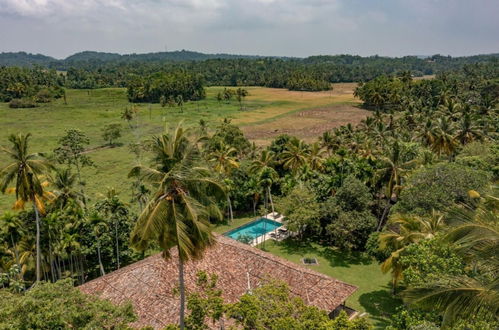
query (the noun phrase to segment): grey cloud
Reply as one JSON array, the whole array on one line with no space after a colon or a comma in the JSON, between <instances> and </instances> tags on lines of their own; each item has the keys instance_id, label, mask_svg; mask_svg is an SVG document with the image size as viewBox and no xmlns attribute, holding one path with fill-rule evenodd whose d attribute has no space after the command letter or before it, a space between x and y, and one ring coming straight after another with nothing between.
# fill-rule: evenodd
<instances>
[{"instance_id":1,"label":"grey cloud","mask_svg":"<svg viewBox=\"0 0 499 330\"><path fill-rule=\"evenodd\" d=\"M58 57L62 57L81 50L115 51L122 53L156 51L164 50L165 43L171 49L190 49L209 52L226 52L271 55L305 56L322 53L349 53L365 55L375 54L390 55L448 53L458 55L499 51L499 41L496 34L499 29L499 20L494 18L499 9L499 2L495 0L450 0L446 1L424 0L393 0L375 1L353 0L100 0L0 0L0 30L8 33L0 33L0 51L19 51L40 52Z\"/></svg>"}]
</instances>

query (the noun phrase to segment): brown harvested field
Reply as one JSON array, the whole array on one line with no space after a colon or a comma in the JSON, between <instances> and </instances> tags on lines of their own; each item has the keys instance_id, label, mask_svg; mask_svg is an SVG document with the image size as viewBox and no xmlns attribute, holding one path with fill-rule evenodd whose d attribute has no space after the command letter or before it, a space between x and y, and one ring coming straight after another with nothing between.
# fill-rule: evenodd
<instances>
[{"instance_id":1,"label":"brown harvested field","mask_svg":"<svg viewBox=\"0 0 499 330\"><path fill-rule=\"evenodd\" d=\"M270 140L281 134L293 135L308 141L314 140L325 131L348 123L357 124L370 113L358 107L359 101L353 97L353 91L356 86L356 83L341 83L333 85L333 90L325 92L300 92L281 89L255 88L250 89L251 96L263 100L267 99L276 102L275 106L269 105L260 111L256 110L244 113L233 121L240 126L248 138L260 145L268 144ZM280 100L290 104L281 104Z\"/></svg>"},{"instance_id":2,"label":"brown harvested field","mask_svg":"<svg viewBox=\"0 0 499 330\"><path fill-rule=\"evenodd\" d=\"M248 104L255 100L266 103L263 107L242 112L235 116L233 122L238 125L255 124L274 119L275 117L284 115L302 110L340 103L358 103L359 101L353 97L353 91L357 84L355 83L341 83L337 84L333 84L333 90L321 92L309 92L291 91L284 89L257 87L248 87L249 95L247 98Z\"/></svg>"},{"instance_id":3,"label":"brown harvested field","mask_svg":"<svg viewBox=\"0 0 499 330\"><path fill-rule=\"evenodd\" d=\"M295 136L308 141L314 140L325 131L348 123L357 124L369 114L369 111L364 110L352 105L339 104L330 106L307 110L285 116L272 121L256 125L243 126L242 130L249 139L260 145L265 145L272 139L281 134L287 134Z\"/></svg>"}]
</instances>

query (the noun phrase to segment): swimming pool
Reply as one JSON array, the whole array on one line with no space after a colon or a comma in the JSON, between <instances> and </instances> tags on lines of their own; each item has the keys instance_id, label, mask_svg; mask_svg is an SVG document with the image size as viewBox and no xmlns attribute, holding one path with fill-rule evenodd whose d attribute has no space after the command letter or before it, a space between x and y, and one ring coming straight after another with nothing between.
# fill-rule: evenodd
<instances>
[{"instance_id":1,"label":"swimming pool","mask_svg":"<svg viewBox=\"0 0 499 330\"><path fill-rule=\"evenodd\" d=\"M265 234L273 231L277 228L282 226L282 223L277 222L266 218L261 218L225 233L224 236L226 236L236 240L240 237L243 236L243 237L248 236L254 239Z\"/></svg>"}]
</instances>

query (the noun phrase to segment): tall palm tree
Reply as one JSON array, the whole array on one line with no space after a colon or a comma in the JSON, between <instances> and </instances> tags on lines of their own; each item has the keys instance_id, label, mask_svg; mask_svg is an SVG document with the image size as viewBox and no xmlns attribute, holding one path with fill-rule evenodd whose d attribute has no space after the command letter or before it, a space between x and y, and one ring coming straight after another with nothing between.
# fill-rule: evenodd
<instances>
[{"instance_id":1,"label":"tall palm tree","mask_svg":"<svg viewBox=\"0 0 499 330\"><path fill-rule=\"evenodd\" d=\"M210 229L209 218L220 213L216 207L217 199L223 198L225 190L222 184L214 177L209 169L196 166L198 153L194 145L183 139L182 135L173 136L169 135L161 137L161 141L168 141L169 150L173 150L172 147L177 139L182 139L184 147L182 153L168 153L176 156L175 160L165 157L163 147L155 150L161 154L155 156L156 161L153 168L138 166L132 169L129 175L139 175L146 181L152 183L156 190L149 202L139 217L131 235L131 242L133 246L142 251L148 248L149 244L154 241L162 248L164 258L170 258L170 249L176 246L178 251L179 269L180 309L179 315L180 321L180 328L184 329L185 297L184 272L184 263L192 259L200 258L206 248L215 243Z\"/></svg>"},{"instance_id":2,"label":"tall palm tree","mask_svg":"<svg viewBox=\"0 0 499 330\"><path fill-rule=\"evenodd\" d=\"M118 197L118 193L113 189L115 188L110 188L106 194L106 197L96 205L96 209L107 217L114 227L115 244L116 252L117 268L119 269L121 265L120 260L121 253L120 250L120 237L119 239L120 226L122 226L124 222L128 221L129 210L126 206Z\"/></svg>"},{"instance_id":3,"label":"tall palm tree","mask_svg":"<svg viewBox=\"0 0 499 330\"><path fill-rule=\"evenodd\" d=\"M77 175L72 173L69 168L65 168L61 169L56 169L54 175L48 177L48 181L53 188L52 193L54 194L54 198L52 202L55 206L62 209L72 200L76 202L80 207L84 208L84 202L85 198L82 192L79 192L74 189L74 187L77 181Z\"/></svg>"},{"instance_id":4,"label":"tall palm tree","mask_svg":"<svg viewBox=\"0 0 499 330\"><path fill-rule=\"evenodd\" d=\"M480 140L483 136L483 135L479 126L474 124L471 114L465 113L462 117L458 124L455 139L463 145L471 142L475 140Z\"/></svg>"},{"instance_id":5,"label":"tall palm tree","mask_svg":"<svg viewBox=\"0 0 499 330\"><path fill-rule=\"evenodd\" d=\"M328 154L329 155L340 147L341 143L338 138L337 136L333 135L331 131L325 131L319 138L320 145L321 147L326 149ZM367 117L370 118L372 117Z\"/></svg>"},{"instance_id":6,"label":"tall palm tree","mask_svg":"<svg viewBox=\"0 0 499 330\"><path fill-rule=\"evenodd\" d=\"M307 163L307 159L309 155L310 151L309 146L302 140L293 139L288 142L285 149L281 154L281 158L284 168L289 169L294 174L304 165Z\"/></svg>"},{"instance_id":7,"label":"tall palm tree","mask_svg":"<svg viewBox=\"0 0 499 330\"><path fill-rule=\"evenodd\" d=\"M236 158L237 150L233 147L221 143L209 155L209 160L213 165L214 170L227 180L232 170L239 167L239 163ZM227 199L229 214L230 221L233 221L233 216L232 205L229 191L228 189L227 194ZM229 187L229 182L226 182L226 186Z\"/></svg>"},{"instance_id":8,"label":"tall palm tree","mask_svg":"<svg viewBox=\"0 0 499 330\"><path fill-rule=\"evenodd\" d=\"M91 226L93 235L96 240L98 260L100 272L101 272L101 276L105 275L105 272L101 256L101 236L109 229L107 222L97 213L95 212L89 215L88 221Z\"/></svg>"},{"instance_id":9,"label":"tall palm tree","mask_svg":"<svg viewBox=\"0 0 499 330\"><path fill-rule=\"evenodd\" d=\"M11 182L15 181L15 187L11 190L15 192L16 198L16 202L14 206L17 209L23 208L26 202L31 202L35 211L36 225L36 281L41 281L41 260L40 237L40 214L44 214L45 210L44 201L52 196L44 188L44 183L41 181L40 176L47 174L51 166L47 160L42 158L37 153L31 154L28 153L28 145L31 134L26 134L10 135L8 139L12 143L11 148L1 147L0 151L6 154L11 159L11 163L7 165L0 170L0 192L5 193Z\"/></svg>"},{"instance_id":10,"label":"tall palm tree","mask_svg":"<svg viewBox=\"0 0 499 330\"><path fill-rule=\"evenodd\" d=\"M310 151L308 157L308 165L309 163L311 169L314 170L322 170L324 167L324 159L326 152L326 151L322 149L321 145L317 142L316 142L311 145Z\"/></svg>"},{"instance_id":11,"label":"tall palm tree","mask_svg":"<svg viewBox=\"0 0 499 330\"><path fill-rule=\"evenodd\" d=\"M266 194L265 199L265 207L267 207L267 201L269 201L272 209L272 213L274 213L274 206L271 193L271 187L274 182L279 178L278 174L273 167L275 160L275 155L271 152L267 150L263 150L259 158L253 161L250 167L250 172L256 176L260 186L263 188Z\"/></svg>"},{"instance_id":12,"label":"tall palm tree","mask_svg":"<svg viewBox=\"0 0 499 330\"><path fill-rule=\"evenodd\" d=\"M443 153L448 155L449 157L452 156L457 148L457 143L455 137L455 129L454 125L452 121L446 117L438 118L436 126L433 135L434 135L434 139L431 145L431 149L439 155Z\"/></svg>"},{"instance_id":13,"label":"tall palm tree","mask_svg":"<svg viewBox=\"0 0 499 330\"><path fill-rule=\"evenodd\" d=\"M417 165L417 159L406 161L402 158L399 142L395 140L387 156L383 155L379 157L379 158L382 163L381 168L377 171L381 181L386 181L386 197L388 198L388 202L379 221L377 230L379 231L383 227L385 219L391 206L396 203L402 186L402 179L406 173Z\"/></svg>"},{"instance_id":14,"label":"tall palm tree","mask_svg":"<svg viewBox=\"0 0 499 330\"><path fill-rule=\"evenodd\" d=\"M426 146L432 146L435 140L434 127L434 123L432 119L431 118L427 118L424 124L420 126L416 133L416 139L423 143Z\"/></svg>"}]
</instances>

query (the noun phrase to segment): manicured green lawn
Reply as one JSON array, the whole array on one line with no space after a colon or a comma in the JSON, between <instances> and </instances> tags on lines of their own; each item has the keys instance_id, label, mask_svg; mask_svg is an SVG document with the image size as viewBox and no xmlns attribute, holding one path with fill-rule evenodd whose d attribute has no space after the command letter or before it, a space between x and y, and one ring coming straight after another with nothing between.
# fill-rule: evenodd
<instances>
[{"instance_id":1,"label":"manicured green lawn","mask_svg":"<svg viewBox=\"0 0 499 330\"><path fill-rule=\"evenodd\" d=\"M390 278L390 274L383 274L378 263L370 258L360 253L348 254L343 253L330 247L325 247L315 243L305 242L301 242L294 240L288 240L283 242L265 241L265 247L260 244L260 248L273 254L302 265L301 259L305 257L312 257L318 259L319 265L309 266L305 266L317 271L350 284L356 285L358 289L347 301L347 305L359 311L368 313L373 325L377 328L385 328L389 323L388 318L401 303L401 301L393 297L390 292L390 288L389 284Z\"/></svg>"}]
</instances>

